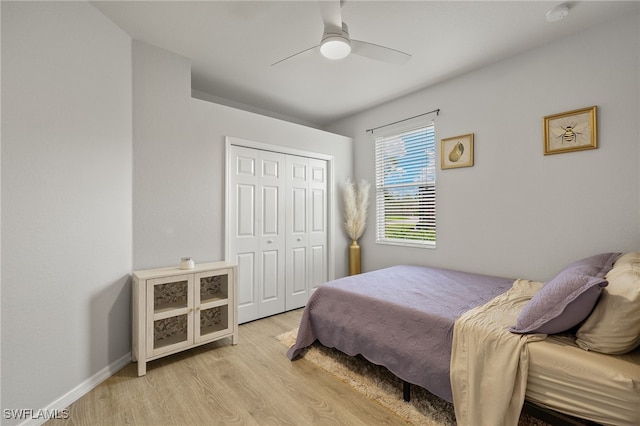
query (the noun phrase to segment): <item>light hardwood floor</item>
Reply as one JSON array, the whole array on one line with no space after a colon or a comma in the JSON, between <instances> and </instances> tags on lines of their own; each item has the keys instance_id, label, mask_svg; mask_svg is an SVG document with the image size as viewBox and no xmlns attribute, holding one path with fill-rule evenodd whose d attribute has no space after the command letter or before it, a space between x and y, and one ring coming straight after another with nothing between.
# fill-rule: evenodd
<instances>
[{"instance_id":1,"label":"light hardwood floor","mask_svg":"<svg viewBox=\"0 0 640 426\"><path fill-rule=\"evenodd\" d=\"M239 326L239 345L232 346L227 339L149 362L146 376L137 377L137 364L131 363L70 406L68 419L49 421L48 426L76 425L330 425L407 425L404 421L377 403L363 396L348 385L303 358L292 362L285 355L287 349L275 337L298 326L303 310L296 310Z\"/></svg>"}]
</instances>

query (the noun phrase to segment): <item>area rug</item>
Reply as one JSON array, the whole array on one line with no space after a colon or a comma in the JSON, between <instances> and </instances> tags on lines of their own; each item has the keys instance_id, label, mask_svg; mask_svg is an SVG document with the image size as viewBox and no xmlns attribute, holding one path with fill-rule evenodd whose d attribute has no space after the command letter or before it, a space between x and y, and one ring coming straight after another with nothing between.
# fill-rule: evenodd
<instances>
[{"instance_id":1,"label":"area rug","mask_svg":"<svg viewBox=\"0 0 640 426\"><path fill-rule=\"evenodd\" d=\"M402 399L402 381L384 367L373 364L360 356L350 357L334 349L325 347L316 342L303 352L303 357L348 384L369 398L374 400L412 425L429 426L456 426L454 410L452 404L435 396L422 388L415 386L411 386L411 399L408 403ZM295 342L298 330L295 329L277 336L279 342L290 348ZM527 414L523 414L520 419L519 426L547 426L548 424Z\"/></svg>"}]
</instances>

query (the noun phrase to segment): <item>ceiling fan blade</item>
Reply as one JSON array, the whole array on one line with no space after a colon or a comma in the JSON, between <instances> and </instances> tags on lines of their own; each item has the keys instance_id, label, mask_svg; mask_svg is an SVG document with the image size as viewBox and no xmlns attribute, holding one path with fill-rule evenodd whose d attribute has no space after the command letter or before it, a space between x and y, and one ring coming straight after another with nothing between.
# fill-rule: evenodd
<instances>
[{"instance_id":1,"label":"ceiling fan blade","mask_svg":"<svg viewBox=\"0 0 640 426\"><path fill-rule=\"evenodd\" d=\"M341 0L320 0L318 1L322 18L325 25L325 31L327 31L327 28L340 31L342 28Z\"/></svg>"},{"instance_id":2,"label":"ceiling fan blade","mask_svg":"<svg viewBox=\"0 0 640 426\"><path fill-rule=\"evenodd\" d=\"M372 59L389 63L398 64L403 64L409 61L413 57L410 54L390 48L370 43L351 39L351 45L352 53Z\"/></svg>"},{"instance_id":3,"label":"ceiling fan blade","mask_svg":"<svg viewBox=\"0 0 640 426\"><path fill-rule=\"evenodd\" d=\"M278 61L272 64L271 65L271 66L275 66L280 64L286 61L294 58L299 56L303 56L303 55L311 52L314 50L319 50L320 45L317 45L296 53Z\"/></svg>"}]
</instances>

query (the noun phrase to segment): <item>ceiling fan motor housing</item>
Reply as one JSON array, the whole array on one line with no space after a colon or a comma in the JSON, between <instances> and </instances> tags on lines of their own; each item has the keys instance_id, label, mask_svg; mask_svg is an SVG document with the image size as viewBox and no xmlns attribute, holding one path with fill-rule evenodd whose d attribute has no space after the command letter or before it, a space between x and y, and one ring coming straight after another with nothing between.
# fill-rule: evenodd
<instances>
[{"instance_id":1,"label":"ceiling fan motor housing","mask_svg":"<svg viewBox=\"0 0 640 426\"><path fill-rule=\"evenodd\" d=\"M349 36L348 27L345 23L342 23L342 28L334 28L325 27L325 29L320 46L320 50L323 56L335 60L342 59L350 54L351 50L351 44Z\"/></svg>"}]
</instances>

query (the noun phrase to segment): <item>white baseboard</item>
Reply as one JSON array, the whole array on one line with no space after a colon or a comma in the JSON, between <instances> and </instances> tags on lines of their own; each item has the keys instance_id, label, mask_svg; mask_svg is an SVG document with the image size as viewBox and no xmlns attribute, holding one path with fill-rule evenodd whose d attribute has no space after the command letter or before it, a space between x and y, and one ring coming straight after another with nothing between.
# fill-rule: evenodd
<instances>
[{"instance_id":1,"label":"white baseboard","mask_svg":"<svg viewBox=\"0 0 640 426\"><path fill-rule=\"evenodd\" d=\"M83 382L70 391L53 402L46 407L42 409L42 412L51 414L56 412L60 413L66 408L93 389L101 383L129 364L132 360L131 353L129 352L111 364L105 367ZM19 425L23 426L38 426L43 424L49 419L43 418L29 419Z\"/></svg>"}]
</instances>

